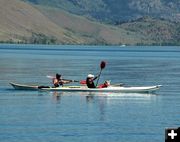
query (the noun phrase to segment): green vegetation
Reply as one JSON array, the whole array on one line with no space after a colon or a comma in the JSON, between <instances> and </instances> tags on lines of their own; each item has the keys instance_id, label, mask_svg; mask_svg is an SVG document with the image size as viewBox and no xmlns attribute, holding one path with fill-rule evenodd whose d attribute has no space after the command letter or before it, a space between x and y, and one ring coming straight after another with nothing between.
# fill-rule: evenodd
<instances>
[{"instance_id":1,"label":"green vegetation","mask_svg":"<svg viewBox=\"0 0 180 142\"><path fill-rule=\"evenodd\" d=\"M145 16L147 17L140 18L136 20L131 21L127 23L122 23L118 25L120 27L125 29L129 31L136 32L134 33L140 34L147 38L152 40L154 42L150 44L153 45L180 45L180 24L178 23L165 20L161 20L149 17ZM142 45L145 43L137 43L137 45Z\"/></svg>"},{"instance_id":2,"label":"green vegetation","mask_svg":"<svg viewBox=\"0 0 180 142\"><path fill-rule=\"evenodd\" d=\"M32 35L28 40L27 38L26 43L39 44L57 44L57 39L56 38L52 36L48 36L40 33L39 34L35 33L32 33Z\"/></svg>"},{"instance_id":3,"label":"green vegetation","mask_svg":"<svg viewBox=\"0 0 180 142\"><path fill-rule=\"evenodd\" d=\"M32 33L32 36L28 38L23 37L21 40L15 40L11 39L4 41L0 41L0 43L16 44L57 44L57 40L56 38L51 36L52 37L39 33Z\"/></svg>"}]
</instances>

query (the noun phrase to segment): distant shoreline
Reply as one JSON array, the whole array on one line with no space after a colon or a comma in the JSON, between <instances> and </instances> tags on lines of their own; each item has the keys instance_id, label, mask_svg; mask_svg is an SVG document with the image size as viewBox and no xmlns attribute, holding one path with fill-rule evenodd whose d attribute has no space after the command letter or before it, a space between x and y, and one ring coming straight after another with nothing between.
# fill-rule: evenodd
<instances>
[{"instance_id":1,"label":"distant shoreline","mask_svg":"<svg viewBox=\"0 0 180 142\"><path fill-rule=\"evenodd\" d=\"M13 45L18 46L16 45L25 46L32 46L30 45L35 46L62 46L66 47L64 46L70 47L77 46L82 47L80 46L87 47L96 47L100 46L105 47L109 47L107 46L111 47L113 46L114 47L119 47L123 48L130 47L180 47L180 45L102 45L98 44L100 45L96 44L98 45L90 44L35 44L27 43L29 44L19 43L0 43L0 45Z\"/></svg>"}]
</instances>

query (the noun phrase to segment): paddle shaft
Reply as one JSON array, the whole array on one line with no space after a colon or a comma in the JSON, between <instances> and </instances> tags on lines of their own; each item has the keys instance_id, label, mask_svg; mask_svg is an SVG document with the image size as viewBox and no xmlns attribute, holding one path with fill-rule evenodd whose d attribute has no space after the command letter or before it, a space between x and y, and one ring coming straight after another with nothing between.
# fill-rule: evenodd
<instances>
[{"instance_id":1,"label":"paddle shaft","mask_svg":"<svg viewBox=\"0 0 180 142\"><path fill-rule=\"evenodd\" d=\"M97 87L99 80L102 70L103 69L101 69L96 83L96 87Z\"/></svg>"},{"instance_id":2,"label":"paddle shaft","mask_svg":"<svg viewBox=\"0 0 180 142\"><path fill-rule=\"evenodd\" d=\"M67 81L75 82L79 82L81 81L75 80L62 79L62 80Z\"/></svg>"},{"instance_id":3,"label":"paddle shaft","mask_svg":"<svg viewBox=\"0 0 180 142\"><path fill-rule=\"evenodd\" d=\"M100 67L101 69L99 74L98 79L96 83L96 87L97 87L99 80L102 70L103 69L105 68L106 64L106 62L105 61L101 61Z\"/></svg>"},{"instance_id":4,"label":"paddle shaft","mask_svg":"<svg viewBox=\"0 0 180 142\"><path fill-rule=\"evenodd\" d=\"M80 85L82 81L75 80L63 79L62 80L75 82L80 82ZM53 76L48 75L45 77L52 79L56 77Z\"/></svg>"}]
</instances>

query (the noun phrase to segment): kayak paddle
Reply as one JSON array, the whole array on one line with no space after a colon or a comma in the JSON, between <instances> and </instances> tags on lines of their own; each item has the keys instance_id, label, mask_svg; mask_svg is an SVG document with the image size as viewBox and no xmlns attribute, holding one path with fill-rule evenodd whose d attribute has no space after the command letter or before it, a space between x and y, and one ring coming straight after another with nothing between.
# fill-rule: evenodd
<instances>
[{"instance_id":1,"label":"kayak paddle","mask_svg":"<svg viewBox=\"0 0 180 142\"><path fill-rule=\"evenodd\" d=\"M101 61L100 67L101 69L99 74L98 79L96 83L96 87L98 85L99 79L102 71L105 67L106 66L106 62L105 61Z\"/></svg>"},{"instance_id":2,"label":"kayak paddle","mask_svg":"<svg viewBox=\"0 0 180 142\"><path fill-rule=\"evenodd\" d=\"M86 80L80 80L82 81L74 80L62 79L66 81L78 82L83 85L87 84L86 83ZM56 77L48 75L45 77L52 79L54 79Z\"/></svg>"}]
</instances>

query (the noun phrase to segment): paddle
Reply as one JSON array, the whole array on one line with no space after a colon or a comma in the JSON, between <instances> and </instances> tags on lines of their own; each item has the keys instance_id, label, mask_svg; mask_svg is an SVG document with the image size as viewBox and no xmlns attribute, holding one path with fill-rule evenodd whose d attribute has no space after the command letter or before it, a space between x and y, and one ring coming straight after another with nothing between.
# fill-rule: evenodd
<instances>
[{"instance_id":1,"label":"paddle","mask_svg":"<svg viewBox=\"0 0 180 142\"><path fill-rule=\"evenodd\" d=\"M68 81L77 82L83 85L87 84L86 83L86 80L80 80L82 81L74 80L63 79L63 80ZM48 75L45 77L52 79L56 77L53 76Z\"/></svg>"},{"instance_id":2,"label":"paddle","mask_svg":"<svg viewBox=\"0 0 180 142\"><path fill-rule=\"evenodd\" d=\"M105 67L106 66L106 62L105 61L101 61L100 67L101 69L99 74L98 79L96 83L96 87L98 85L99 79L102 71Z\"/></svg>"}]
</instances>

